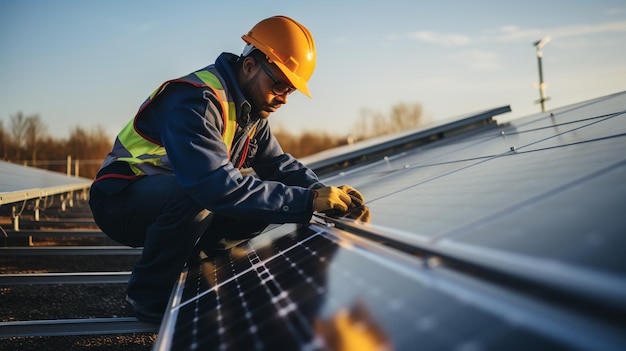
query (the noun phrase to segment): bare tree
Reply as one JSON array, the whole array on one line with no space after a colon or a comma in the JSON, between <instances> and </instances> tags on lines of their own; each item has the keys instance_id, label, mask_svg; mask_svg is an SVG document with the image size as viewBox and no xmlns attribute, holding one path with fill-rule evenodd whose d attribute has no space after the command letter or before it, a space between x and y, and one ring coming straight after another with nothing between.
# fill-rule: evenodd
<instances>
[{"instance_id":1,"label":"bare tree","mask_svg":"<svg viewBox=\"0 0 626 351\"><path fill-rule=\"evenodd\" d=\"M400 131L416 127L420 124L422 116L422 106L419 104L409 105L401 103L392 108L390 116L390 131L395 132Z\"/></svg>"},{"instance_id":2,"label":"bare tree","mask_svg":"<svg viewBox=\"0 0 626 351\"><path fill-rule=\"evenodd\" d=\"M367 109L361 109L361 117L356 121L352 137L356 140L361 140L408 129L416 127L421 123L422 113L422 108L420 104L409 105L400 103L392 107L390 113L387 117L381 113Z\"/></svg>"},{"instance_id":3,"label":"bare tree","mask_svg":"<svg viewBox=\"0 0 626 351\"><path fill-rule=\"evenodd\" d=\"M21 158L21 152L23 148L24 144L24 135L26 131L27 125L26 116L20 111L14 115L10 117L10 130L12 138L15 148L15 159L18 160Z\"/></svg>"},{"instance_id":4,"label":"bare tree","mask_svg":"<svg viewBox=\"0 0 626 351\"><path fill-rule=\"evenodd\" d=\"M9 139L9 137L5 130L3 121L0 121L0 155L1 159L6 160L8 159Z\"/></svg>"},{"instance_id":5,"label":"bare tree","mask_svg":"<svg viewBox=\"0 0 626 351\"><path fill-rule=\"evenodd\" d=\"M77 160L88 161L89 165L81 163L81 176L90 177L95 176L100 165L112 147L112 140L107 134L103 126L99 125L89 131L81 127L77 126L70 132L70 136L66 144L67 154L72 156L72 159Z\"/></svg>"},{"instance_id":6,"label":"bare tree","mask_svg":"<svg viewBox=\"0 0 626 351\"><path fill-rule=\"evenodd\" d=\"M39 115L31 115L26 118L26 126L24 134L25 144L27 150L30 151L31 157L31 161L37 161L37 153L41 145L43 140L46 136L47 131L47 127L42 121Z\"/></svg>"}]
</instances>

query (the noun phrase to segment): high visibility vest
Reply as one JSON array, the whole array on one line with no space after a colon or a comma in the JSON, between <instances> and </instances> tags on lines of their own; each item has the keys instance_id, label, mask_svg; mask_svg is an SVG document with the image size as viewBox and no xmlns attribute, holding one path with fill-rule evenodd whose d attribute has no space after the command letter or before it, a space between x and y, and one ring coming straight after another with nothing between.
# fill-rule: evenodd
<instances>
[{"instance_id":1,"label":"high visibility vest","mask_svg":"<svg viewBox=\"0 0 626 351\"><path fill-rule=\"evenodd\" d=\"M166 156L166 150L160 142L138 132L134 126L141 113L170 83L183 82L199 87L206 87L211 89L217 97L221 105L223 122L222 139L230 155L237 126L236 108L234 102L229 100L222 84L215 74L206 69L189 74L184 77L168 81L155 90L141 106L135 118L127 124L117 136L114 146L104 163L103 168L115 161L120 161L128 163L131 169L136 176L164 173L169 173L170 169L165 169L163 161ZM246 156L248 145L255 132L256 128L252 128L247 138L239 164L234 166L240 168L243 164Z\"/></svg>"}]
</instances>

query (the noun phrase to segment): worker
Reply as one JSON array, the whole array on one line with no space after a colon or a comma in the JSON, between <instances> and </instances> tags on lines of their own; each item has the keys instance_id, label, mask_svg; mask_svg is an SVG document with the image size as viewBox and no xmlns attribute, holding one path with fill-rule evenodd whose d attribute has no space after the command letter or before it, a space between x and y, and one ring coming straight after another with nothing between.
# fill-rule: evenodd
<instances>
[{"instance_id":1,"label":"worker","mask_svg":"<svg viewBox=\"0 0 626 351\"><path fill-rule=\"evenodd\" d=\"M116 241L132 247L143 247L142 255L135 264L126 289L126 301L140 320L160 324L173 286L200 237L203 242L219 241L227 232L257 234L263 223L307 223L314 211L339 214L363 208L364 198L356 189L346 185L336 187L322 184L314 172L283 151L271 131L267 117L288 102L288 96L297 89L311 98L308 83L316 65L316 51L313 37L307 28L289 17L275 16L260 21L242 38L245 42L242 54L222 53L213 64L180 78L167 81L155 90L140 107L136 115L118 134L91 187L90 205L95 221L104 233ZM242 174L241 168L251 168L254 172Z\"/></svg>"}]
</instances>

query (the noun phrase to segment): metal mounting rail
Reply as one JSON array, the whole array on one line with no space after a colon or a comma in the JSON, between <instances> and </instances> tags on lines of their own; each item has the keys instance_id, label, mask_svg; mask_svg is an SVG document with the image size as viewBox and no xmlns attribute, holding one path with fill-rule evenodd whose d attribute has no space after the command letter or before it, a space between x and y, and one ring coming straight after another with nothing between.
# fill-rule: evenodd
<instances>
[{"instance_id":1,"label":"metal mounting rail","mask_svg":"<svg viewBox=\"0 0 626 351\"><path fill-rule=\"evenodd\" d=\"M81 272L77 273L37 273L15 274L0 274L0 286L20 285L39 284L100 284L123 283L127 283L130 276L130 272Z\"/></svg>"},{"instance_id":2,"label":"metal mounting rail","mask_svg":"<svg viewBox=\"0 0 626 351\"><path fill-rule=\"evenodd\" d=\"M7 237L26 237L30 236L37 237L48 237L67 236L92 237L108 237L101 230L97 229L92 229L88 230L82 229L78 230L74 229L58 229L40 230L34 229L32 230L25 229L18 231L7 231Z\"/></svg>"},{"instance_id":3,"label":"metal mounting rail","mask_svg":"<svg viewBox=\"0 0 626 351\"><path fill-rule=\"evenodd\" d=\"M519 292L534 295L541 299L548 299L556 304L591 315L616 321L622 321L626 308L626 299L623 292L626 291L626 281L606 274L592 274L582 269L560 267L559 274L555 274L550 265L538 263L537 259L526 259L522 257L508 258L486 248L479 248L479 254L457 243L436 243L420 240L414 234L374 225L363 225L355 221L315 214L316 219L357 236L384 243L401 251L423 257L426 264L432 265L434 270L440 265L455 270L468 273L477 278L486 280L494 284L506 286Z\"/></svg>"},{"instance_id":4,"label":"metal mounting rail","mask_svg":"<svg viewBox=\"0 0 626 351\"><path fill-rule=\"evenodd\" d=\"M90 226L94 227L97 226L93 219L94 218L66 218L62 219L58 219L54 220L51 219L35 221L33 220L20 220L20 225L27 227L45 227L52 226L59 227L84 226Z\"/></svg>"},{"instance_id":5,"label":"metal mounting rail","mask_svg":"<svg viewBox=\"0 0 626 351\"><path fill-rule=\"evenodd\" d=\"M123 246L41 246L39 247L4 247L0 248L0 257L7 256L42 256L57 255L61 256L76 255L141 255L142 248L134 248Z\"/></svg>"},{"instance_id":6,"label":"metal mounting rail","mask_svg":"<svg viewBox=\"0 0 626 351\"><path fill-rule=\"evenodd\" d=\"M142 322L134 317L115 317L113 318L95 318L73 319L45 320L22 321L0 322L0 338L19 337L48 336L91 335L118 334L143 333L154 333L158 332L159 325Z\"/></svg>"}]
</instances>

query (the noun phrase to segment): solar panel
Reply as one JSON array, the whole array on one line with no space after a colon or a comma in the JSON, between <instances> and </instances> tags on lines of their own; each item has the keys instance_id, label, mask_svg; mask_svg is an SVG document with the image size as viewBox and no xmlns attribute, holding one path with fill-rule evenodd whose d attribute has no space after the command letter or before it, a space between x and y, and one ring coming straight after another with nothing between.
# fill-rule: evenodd
<instances>
[{"instance_id":1,"label":"solar panel","mask_svg":"<svg viewBox=\"0 0 626 351\"><path fill-rule=\"evenodd\" d=\"M386 146L381 144L366 162L326 174L323 181L331 185L350 184L364 193L373 219L368 225L323 216L306 226L281 225L230 251L210 252L200 258L192 258L176 287L155 350L204 349L385 349L409 350L420 349L625 349L626 337L623 315L626 311L626 259L621 250L625 246L626 168L626 93L620 93L498 125L488 124L388 154L379 154ZM341 154L333 154L333 162L341 162ZM354 149L345 156L354 159Z\"/></svg>"},{"instance_id":2,"label":"solar panel","mask_svg":"<svg viewBox=\"0 0 626 351\"><path fill-rule=\"evenodd\" d=\"M466 347L496 347L507 338L524 338L521 346L551 348L563 347L566 342L553 340L530 328L537 318L518 310L520 320L511 320L480 308L480 301L472 301L472 297L456 296L437 286L443 280L417 264L389 252L371 251L366 244L336 236L320 228L303 227L262 246L253 241L236 252L227 252L205 258L189 268L178 292L180 299L160 335L171 329L171 339L162 340L157 349L307 349L316 350L344 345L353 348L363 344L379 348L414 349L418 341L421 348L452 349ZM444 282L454 286L454 280ZM456 294L468 294L457 289ZM543 306L534 306L542 312Z\"/></svg>"},{"instance_id":3,"label":"solar panel","mask_svg":"<svg viewBox=\"0 0 626 351\"><path fill-rule=\"evenodd\" d=\"M6 204L14 202L77 190L88 189L91 183L90 179L68 176L58 173L35 168L31 168L2 161L0 161L0 205Z\"/></svg>"}]
</instances>

